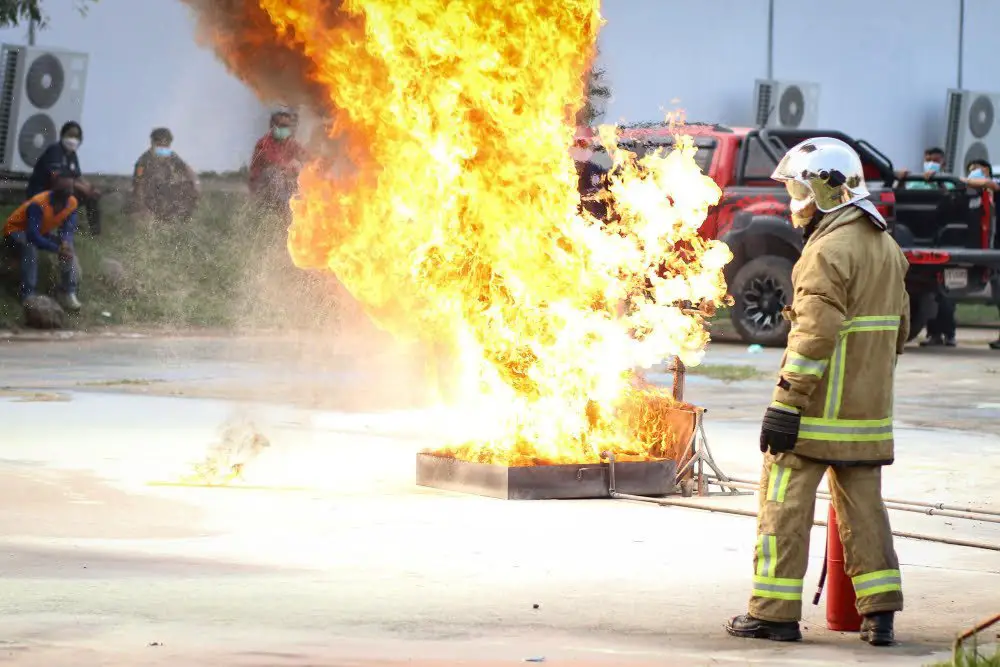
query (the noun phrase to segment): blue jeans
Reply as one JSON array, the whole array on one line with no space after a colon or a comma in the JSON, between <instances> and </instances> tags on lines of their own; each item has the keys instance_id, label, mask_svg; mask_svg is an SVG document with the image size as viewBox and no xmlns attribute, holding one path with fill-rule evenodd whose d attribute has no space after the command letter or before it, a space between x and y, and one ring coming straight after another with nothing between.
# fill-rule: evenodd
<instances>
[{"instance_id":1,"label":"blue jeans","mask_svg":"<svg viewBox=\"0 0 1000 667\"><path fill-rule=\"evenodd\" d=\"M4 238L4 244L13 249L18 255L20 262L20 271L21 281L19 297L23 300L35 294L38 278L38 258L39 248L28 241L25 232L12 232ZM61 281L60 288L66 294L75 294L78 286L79 266L78 261L75 256L70 260L58 259ZM54 242L59 243L58 236L49 236Z\"/></svg>"}]
</instances>

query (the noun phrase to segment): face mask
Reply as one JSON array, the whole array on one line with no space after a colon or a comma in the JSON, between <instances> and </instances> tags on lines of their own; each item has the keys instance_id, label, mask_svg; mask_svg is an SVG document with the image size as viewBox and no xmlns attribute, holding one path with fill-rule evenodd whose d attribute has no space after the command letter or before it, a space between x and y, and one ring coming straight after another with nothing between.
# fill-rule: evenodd
<instances>
[{"instance_id":1,"label":"face mask","mask_svg":"<svg viewBox=\"0 0 1000 667\"><path fill-rule=\"evenodd\" d=\"M62 144L65 149L69 151L74 152L79 148L80 143L80 139L69 137L62 139Z\"/></svg>"},{"instance_id":2,"label":"face mask","mask_svg":"<svg viewBox=\"0 0 1000 667\"><path fill-rule=\"evenodd\" d=\"M172 148L158 146L153 149L156 156L163 157L170 157L173 153Z\"/></svg>"},{"instance_id":3,"label":"face mask","mask_svg":"<svg viewBox=\"0 0 1000 667\"><path fill-rule=\"evenodd\" d=\"M931 172L936 173L940 171L941 167L940 163L936 162L929 161L925 161L923 166L925 172Z\"/></svg>"},{"instance_id":4,"label":"face mask","mask_svg":"<svg viewBox=\"0 0 1000 667\"><path fill-rule=\"evenodd\" d=\"M969 173L968 178L971 179L981 179L986 177L982 169L976 168Z\"/></svg>"},{"instance_id":5,"label":"face mask","mask_svg":"<svg viewBox=\"0 0 1000 667\"><path fill-rule=\"evenodd\" d=\"M286 127L274 127L272 133L275 139L282 141L290 138L291 134L291 129Z\"/></svg>"}]
</instances>

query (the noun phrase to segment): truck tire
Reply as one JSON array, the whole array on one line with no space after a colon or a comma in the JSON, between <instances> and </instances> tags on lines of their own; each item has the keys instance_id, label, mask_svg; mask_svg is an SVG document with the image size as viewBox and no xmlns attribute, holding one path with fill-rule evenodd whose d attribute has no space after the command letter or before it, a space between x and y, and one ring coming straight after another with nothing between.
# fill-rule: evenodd
<instances>
[{"instance_id":1,"label":"truck tire","mask_svg":"<svg viewBox=\"0 0 1000 667\"><path fill-rule=\"evenodd\" d=\"M730 286L730 292L735 302L731 312L731 322L743 341L764 346L785 346L791 324L781 314L783 307L791 304L794 291L791 279L793 263L785 257L766 255L751 260L740 268Z\"/></svg>"}]
</instances>

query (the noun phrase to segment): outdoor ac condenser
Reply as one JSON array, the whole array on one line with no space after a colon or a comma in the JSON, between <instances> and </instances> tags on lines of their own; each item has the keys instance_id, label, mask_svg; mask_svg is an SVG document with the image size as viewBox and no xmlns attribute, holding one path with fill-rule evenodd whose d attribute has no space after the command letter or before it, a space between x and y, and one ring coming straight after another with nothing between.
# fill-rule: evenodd
<instances>
[{"instance_id":1,"label":"outdoor ac condenser","mask_svg":"<svg viewBox=\"0 0 1000 667\"><path fill-rule=\"evenodd\" d=\"M957 173L964 171L966 165L973 159L982 159L991 164L1000 163L1000 119L997 115L1000 110L1000 94L949 89L947 99L947 119L945 149L946 153L947 171Z\"/></svg>"},{"instance_id":2,"label":"outdoor ac condenser","mask_svg":"<svg viewBox=\"0 0 1000 667\"><path fill-rule=\"evenodd\" d=\"M820 85L815 83L768 80L756 80L754 103L756 127L793 128L816 128L818 124Z\"/></svg>"},{"instance_id":3,"label":"outdoor ac condenser","mask_svg":"<svg viewBox=\"0 0 1000 667\"><path fill-rule=\"evenodd\" d=\"M79 121L82 113L89 55L53 49L4 44L0 57L0 170L17 173L30 172L46 147L58 139L59 130L64 123L72 120Z\"/></svg>"}]
</instances>

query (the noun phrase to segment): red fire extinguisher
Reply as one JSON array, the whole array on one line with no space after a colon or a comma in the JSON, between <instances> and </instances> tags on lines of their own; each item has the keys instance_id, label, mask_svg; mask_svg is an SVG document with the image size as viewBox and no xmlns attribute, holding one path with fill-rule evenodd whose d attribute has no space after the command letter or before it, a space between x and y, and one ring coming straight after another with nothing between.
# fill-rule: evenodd
<instances>
[{"instance_id":1,"label":"red fire extinguisher","mask_svg":"<svg viewBox=\"0 0 1000 667\"><path fill-rule=\"evenodd\" d=\"M862 617L857 613L855 604L856 598L852 581L845 573L843 548L838 529L836 514L832 502L829 507L826 552L823 569L818 589L812 603L817 606L825 583L828 578L826 613L828 630L844 632L860 631Z\"/></svg>"}]
</instances>

